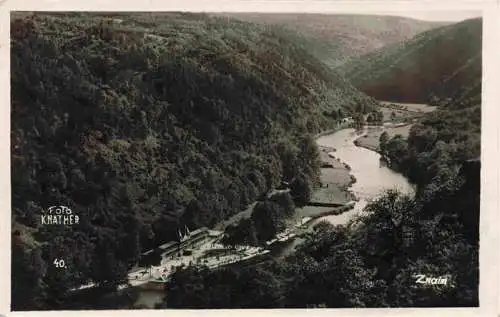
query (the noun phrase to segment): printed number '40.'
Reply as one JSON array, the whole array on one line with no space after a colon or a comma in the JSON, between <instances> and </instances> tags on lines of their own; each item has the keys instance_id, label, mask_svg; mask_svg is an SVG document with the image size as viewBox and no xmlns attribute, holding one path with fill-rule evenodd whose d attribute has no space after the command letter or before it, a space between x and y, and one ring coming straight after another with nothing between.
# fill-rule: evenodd
<instances>
[{"instance_id":1,"label":"printed number '40.'","mask_svg":"<svg viewBox=\"0 0 500 317\"><path fill-rule=\"evenodd\" d=\"M63 259L55 259L53 263L57 268L63 268L65 267L65 263Z\"/></svg>"}]
</instances>

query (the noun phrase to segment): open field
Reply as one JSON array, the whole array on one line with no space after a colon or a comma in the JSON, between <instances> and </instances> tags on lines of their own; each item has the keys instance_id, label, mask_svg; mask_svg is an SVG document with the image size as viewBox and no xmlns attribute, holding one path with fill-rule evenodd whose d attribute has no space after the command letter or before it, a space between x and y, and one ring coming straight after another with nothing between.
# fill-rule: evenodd
<instances>
[{"instance_id":1,"label":"open field","mask_svg":"<svg viewBox=\"0 0 500 317\"><path fill-rule=\"evenodd\" d=\"M367 131L364 135L360 137L355 141L357 146L364 147L374 151L378 151L379 147L379 139L381 134L385 131L387 132L390 138L394 137L394 136L399 134L406 138L407 138L412 125L410 124L400 127L382 127L375 129L371 129Z\"/></svg>"},{"instance_id":2,"label":"open field","mask_svg":"<svg viewBox=\"0 0 500 317\"><path fill-rule=\"evenodd\" d=\"M436 106L430 106L426 104L399 103L383 101L380 102L381 106L380 109L384 115L383 122L407 122L411 121L420 117L424 114L436 110Z\"/></svg>"},{"instance_id":3,"label":"open field","mask_svg":"<svg viewBox=\"0 0 500 317\"><path fill-rule=\"evenodd\" d=\"M354 181L350 174L350 169L346 164L328 154L335 151L333 148L319 147L321 161L323 164L327 164L332 167L321 169L321 187L314 190L311 201L344 204L354 200L354 197L347 189ZM296 211L302 217L315 215L315 213L322 212L330 208L308 206Z\"/></svg>"},{"instance_id":4,"label":"open field","mask_svg":"<svg viewBox=\"0 0 500 317\"><path fill-rule=\"evenodd\" d=\"M322 168L321 173L321 178L322 188L316 190L313 195L313 199L321 197L325 193L333 191L336 197L339 197L340 190L347 188L352 182L348 165L333 157L329 154L335 150L331 148L319 147L321 162L330 166L329 168ZM337 198L334 200L327 199L331 202L335 202L344 203L351 200L339 199Z\"/></svg>"},{"instance_id":5,"label":"open field","mask_svg":"<svg viewBox=\"0 0 500 317\"><path fill-rule=\"evenodd\" d=\"M356 140L356 145L375 151L378 151L380 135L385 131L388 133L390 138L391 138L399 134L406 138L408 137L412 124L417 121L420 117L430 112L435 111L437 107L425 104L403 103L380 101L381 107L379 108L382 112L384 116L385 127L369 128L367 132ZM407 123L405 126L395 126L396 123L402 124Z\"/></svg>"},{"instance_id":6,"label":"open field","mask_svg":"<svg viewBox=\"0 0 500 317\"><path fill-rule=\"evenodd\" d=\"M381 105L384 107L390 108L392 104L397 106L396 107L406 111L421 112L425 113L435 111L437 107L435 106L431 106L426 104L406 103L400 103L385 101L380 101Z\"/></svg>"},{"instance_id":7,"label":"open field","mask_svg":"<svg viewBox=\"0 0 500 317\"><path fill-rule=\"evenodd\" d=\"M415 118L421 115L420 113L416 113L404 110L397 110L385 107L379 107L380 111L382 111L383 115L383 121L386 122L392 122L394 123L410 121Z\"/></svg>"}]
</instances>

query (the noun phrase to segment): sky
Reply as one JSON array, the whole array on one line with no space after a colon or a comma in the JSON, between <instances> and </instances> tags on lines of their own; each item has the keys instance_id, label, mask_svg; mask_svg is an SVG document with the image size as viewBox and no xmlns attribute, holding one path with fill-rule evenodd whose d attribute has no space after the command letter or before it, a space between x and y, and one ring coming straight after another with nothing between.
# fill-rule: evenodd
<instances>
[{"instance_id":1,"label":"sky","mask_svg":"<svg viewBox=\"0 0 500 317\"><path fill-rule=\"evenodd\" d=\"M471 18L480 17L483 13L480 11L431 11L395 12L381 12L378 14L385 15L392 15L412 18L420 20L431 21L445 21L456 22L464 20Z\"/></svg>"},{"instance_id":2,"label":"sky","mask_svg":"<svg viewBox=\"0 0 500 317\"><path fill-rule=\"evenodd\" d=\"M352 10L339 10L319 12L315 10L313 11L302 11L304 13L310 13L315 14L319 13L337 15L353 14L354 15L386 15L404 17L427 21L452 22L457 22L472 18L482 17L483 13L481 10L445 10L427 9L413 10L393 8L392 11L366 10L362 11ZM256 14L263 13L261 14L270 13L280 13L284 14L289 13L299 13L300 11L274 10L270 11L264 10L250 10L246 11Z\"/></svg>"}]
</instances>

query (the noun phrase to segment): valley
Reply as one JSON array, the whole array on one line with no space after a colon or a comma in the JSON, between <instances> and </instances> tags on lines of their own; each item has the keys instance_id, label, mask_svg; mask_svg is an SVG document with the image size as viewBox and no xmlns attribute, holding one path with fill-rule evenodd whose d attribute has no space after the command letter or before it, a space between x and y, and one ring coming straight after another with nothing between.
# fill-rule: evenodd
<instances>
[{"instance_id":1,"label":"valley","mask_svg":"<svg viewBox=\"0 0 500 317\"><path fill-rule=\"evenodd\" d=\"M219 14L180 12L137 13L123 12L12 12L11 20L12 310L161 309L428 307L473 307L478 305L481 123L481 19L438 23L395 17L343 15ZM413 275L444 276L452 272L454 288L415 288ZM78 217L74 223L39 221L54 206L66 206Z\"/></svg>"}]
</instances>

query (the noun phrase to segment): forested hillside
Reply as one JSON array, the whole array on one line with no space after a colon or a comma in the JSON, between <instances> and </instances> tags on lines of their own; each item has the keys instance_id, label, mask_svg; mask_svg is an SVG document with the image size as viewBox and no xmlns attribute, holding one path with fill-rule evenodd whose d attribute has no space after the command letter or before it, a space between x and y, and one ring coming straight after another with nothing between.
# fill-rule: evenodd
<instances>
[{"instance_id":1,"label":"forested hillside","mask_svg":"<svg viewBox=\"0 0 500 317\"><path fill-rule=\"evenodd\" d=\"M164 307L198 308L337 307L477 307L479 303L479 249L481 110L481 45L480 20L471 20L422 35L407 43L396 54L378 55L380 64L359 62L355 79L364 82L380 81L381 85L367 91L377 98L399 101L427 101L429 92L435 92L431 102L439 106L437 111L427 114L413 126L407 139L400 135L381 141L380 150L388 163L408 177L416 186L416 197L404 195L396 191L390 191L368 204L364 214L345 226L335 226L325 223L318 224L296 253L282 260L239 268L226 268L216 271L188 268L174 274L172 291L168 289ZM446 284L422 285L417 282L417 275L446 279ZM185 292L180 285L199 283L205 285L203 289L193 292ZM470 63L465 62L472 52L478 56ZM405 84L412 85L410 90Z\"/></svg>"},{"instance_id":2,"label":"forested hillside","mask_svg":"<svg viewBox=\"0 0 500 317\"><path fill-rule=\"evenodd\" d=\"M283 180L288 180L299 175L313 184L317 178L318 168L315 145L310 135L332 127L334 120L345 114L371 111L373 102L303 49L290 33L254 24L194 14L118 14L103 16L84 14L38 14L18 19L14 14L11 24L11 106L13 259L12 268L12 308L17 309L55 309L68 306L64 302L68 289L91 280L108 287L115 287L138 258L140 251L176 238L177 227L210 226L235 213ZM40 216L47 207L64 204L80 217L80 223L71 227L40 225ZM67 269L62 271L53 266L54 259L64 259Z\"/></svg>"},{"instance_id":3,"label":"forested hillside","mask_svg":"<svg viewBox=\"0 0 500 317\"><path fill-rule=\"evenodd\" d=\"M357 87L369 95L380 100L386 100L404 102L436 103L436 98L449 98L459 102L481 95L481 79L482 19L477 18L421 33L409 40L385 47L376 52L364 55L342 66L338 69Z\"/></svg>"},{"instance_id":4,"label":"forested hillside","mask_svg":"<svg viewBox=\"0 0 500 317\"><path fill-rule=\"evenodd\" d=\"M232 12L216 14L220 16L229 16L240 20L271 25L279 25L304 35L303 40L314 54L331 66L337 66L351 59L377 50L388 45L409 39L419 33L447 24L443 22L432 22L394 16L329 14L289 13L236 13Z\"/></svg>"},{"instance_id":5,"label":"forested hillside","mask_svg":"<svg viewBox=\"0 0 500 317\"><path fill-rule=\"evenodd\" d=\"M394 307L477 307L479 303L479 225L480 203L480 104L472 102L460 102L450 99L446 107L428 115L418 124L413 127L407 140L397 135L381 148L384 154L395 168L407 175L417 188L415 198L395 191L389 191L367 205L364 214L354 219L346 226L333 226L325 222L318 224L297 251L283 260L251 265L242 268L230 267L212 271L195 268L187 268L175 273L163 307L178 308L285 308ZM417 276L447 279L445 284L418 284ZM205 287L196 291L185 291L181 286L187 284L201 284Z\"/></svg>"}]
</instances>

